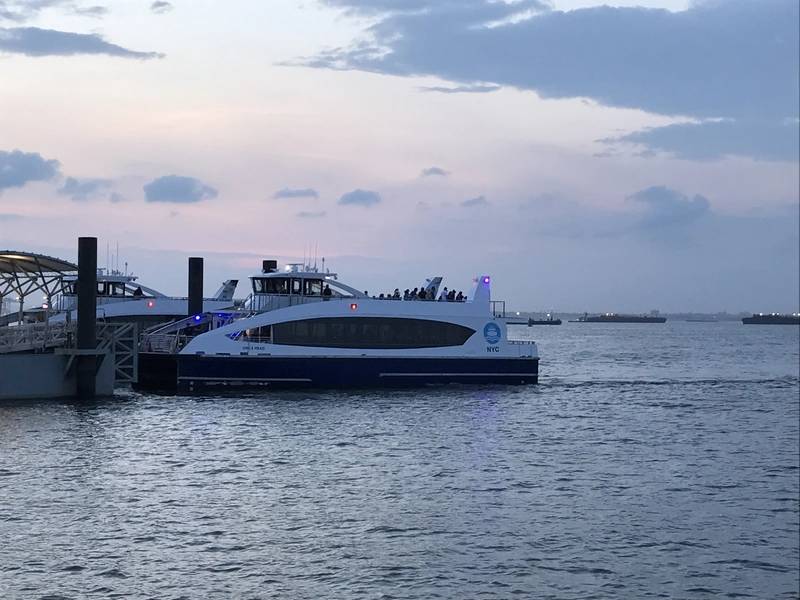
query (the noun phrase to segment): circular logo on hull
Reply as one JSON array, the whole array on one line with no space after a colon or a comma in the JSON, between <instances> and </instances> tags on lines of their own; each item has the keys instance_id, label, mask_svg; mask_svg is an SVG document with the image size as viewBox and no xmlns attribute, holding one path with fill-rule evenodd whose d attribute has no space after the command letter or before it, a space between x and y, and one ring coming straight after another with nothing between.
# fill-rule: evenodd
<instances>
[{"instance_id":1,"label":"circular logo on hull","mask_svg":"<svg viewBox=\"0 0 800 600\"><path fill-rule=\"evenodd\" d=\"M496 344L500 341L501 337L501 332L500 328L497 324L493 323L487 323L483 330L484 336L487 342L492 345Z\"/></svg>"}]
</instances>

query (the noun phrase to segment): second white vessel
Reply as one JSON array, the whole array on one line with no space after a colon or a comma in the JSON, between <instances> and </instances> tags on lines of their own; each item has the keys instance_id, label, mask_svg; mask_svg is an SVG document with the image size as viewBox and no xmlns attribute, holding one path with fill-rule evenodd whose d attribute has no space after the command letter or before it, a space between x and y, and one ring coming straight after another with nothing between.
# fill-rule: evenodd
<instances>
[{"instance_id":1,"label":"second white vessel","mask_svg":"<svg viewBox=\"0 0 800 600\"><path fill-rule=\"evenodd\" d=\"M219 312L196 315L143 336L140 358L140 386L172 388L191 393L211 388L274 387L352 387L413 386L436 383L489 383L522 384L538 382L538 349L534 342L508 340L505 320L492 311L489 275L477 276L463 302L436 300L442 278L428 279L424 295L376 298L338 281L337 276L299 265L290 265L286 271L278 271L275 261L266 261L262 272L252 277L253 293L245 302L245 312Z\"/></svg>"}]
</instances>

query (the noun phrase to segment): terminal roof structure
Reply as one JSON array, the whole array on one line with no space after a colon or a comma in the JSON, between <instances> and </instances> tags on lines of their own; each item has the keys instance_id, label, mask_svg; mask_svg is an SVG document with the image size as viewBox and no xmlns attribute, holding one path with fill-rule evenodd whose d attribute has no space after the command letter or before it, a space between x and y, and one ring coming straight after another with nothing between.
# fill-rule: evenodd
<instances>
[{"instance_id":1,"label":"terminal roof structure","mask_svg":"<svg viewBox=\"0 0 800 600\"><path fill-rule=\"evenodd\" d=\"M6 250L0 252L0 298L9 295L14 295L16 299L24 301L25 297L39 290L43 291L46 296L51 297L61 290L58 286L62 274L77 272L78 268L76 264L51 256L27 252Z\"/></svg>"}]
</instances>

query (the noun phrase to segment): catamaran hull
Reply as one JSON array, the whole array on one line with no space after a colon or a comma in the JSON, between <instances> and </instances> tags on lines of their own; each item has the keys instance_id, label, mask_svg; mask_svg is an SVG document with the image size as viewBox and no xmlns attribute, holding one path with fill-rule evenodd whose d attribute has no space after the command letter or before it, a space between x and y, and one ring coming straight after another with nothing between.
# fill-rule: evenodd
<instances>
[{"instance_id":1,"label":"catamaran hull","mask_svg":"<svg viewBox=\"0 0 800 600\"><path fill-rule=\"evenodd\" d=\"M220 391L253 388L308 388L409 387L436 384L536 384L538 380L538 358L404 358L372 357L214 357L191 355L172 355L176 362L176 388L179 393L195 393L214 390Z\"/></svg>"}]
</instances>

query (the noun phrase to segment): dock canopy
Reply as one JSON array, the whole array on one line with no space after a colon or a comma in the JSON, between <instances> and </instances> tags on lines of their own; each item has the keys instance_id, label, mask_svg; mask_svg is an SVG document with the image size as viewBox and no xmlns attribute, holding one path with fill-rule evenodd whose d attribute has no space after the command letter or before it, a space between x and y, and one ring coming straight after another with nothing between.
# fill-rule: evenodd
<instances>
[{"instance_id":1,"label":"dock canopy","mask_svg":"<svg viewBox=\"0 0 800 600\"><path fill-rule=\"evenodd\" d=\"M27 252L7 250L0 252L0 300L6 296L13 295L15 300L19 301L21 307L27 295L41 290L46 297L50 298L60 291L60 279L63 274L77 272L78 268L76 264L51 256Z\"/></svg>"}]
</instances>

